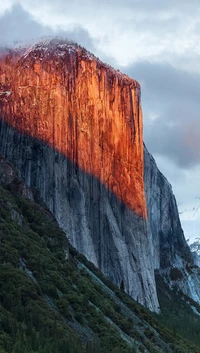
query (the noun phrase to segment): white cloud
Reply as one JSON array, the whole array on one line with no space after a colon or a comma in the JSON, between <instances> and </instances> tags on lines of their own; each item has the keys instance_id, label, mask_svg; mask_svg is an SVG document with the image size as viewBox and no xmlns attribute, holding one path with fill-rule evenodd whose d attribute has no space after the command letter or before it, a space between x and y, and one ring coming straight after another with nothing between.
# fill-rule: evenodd
<instances>
[{"instance_id":1,"label":"white cloud","mask_svg":"<svg viewBox=\"0 0 200 353\"><path fill-rule=\"evenodd\" d=\"M20 5L27 11L40 23L46 26L50 26L55 29L61 29L67 31L72 29L77 25L89 31L91 37L97 39L97 44L98 50L105 53L109 56L114 56L120 65L126 65L131 62L148 59L152 61L161 62L164 60L169 63L173 63L180 66L189 67L188 63L183 63L180 56L189 55L194 57L200 54L200 49L198 44L199 38L198 28L199 24L199 7L195 0L189 4L185 1L179 0L175 3L170 0L164 3L157 0L145 0L141 1L133 0L116 1L112 0L108 2L104 1L99 2L95 0L83 0L69 1L59 0L55 1L51 0L19 0ZM9 0L6 8L11 5L14 0ZM6 7L1 4L0 12Z\"/></svg>"},{"instance_id":2,"label":"white cloud","mask_svg":"<svg viewBox=\"0 0 200 353\"><path fill-rule=\"evenodd\" d=\"M18 0L22 7L27 11L39 22L43 25L50 26L55 29L59 28L63 30L67 31L77 25L89 31L90 36L97 39L98 50L103 52L110 56L114 56L120 65L127 65L129 62L147 59L155 61L164 61L172 63L176 62L174 56L179 56L179 66L184 64L180 63L180 56L188 54L195 56L200 54L198 42L199 36L197 32L199 21L199 7L195 0L189 4L185 1L176 0L176 3L169 1L165 4L157 0L145 0L141 1L133 0L118 1L110 0L109 2L103 1L99 2L94 0L83 0L69 1L59 0L55 1L51 0ZM0 9L4 6L0 5Z\"/></svg>"},{"instance_id":3,"label":"white cloud","mask_svg":"<svg viewBox=\"0 0 200 353\"><path fill-rule=\"evenodd\" d=\"M15 1L16 0L1 0L0 9L0 16L3 15L6 10L9 10Z\"/></svg>"}]
</instances>

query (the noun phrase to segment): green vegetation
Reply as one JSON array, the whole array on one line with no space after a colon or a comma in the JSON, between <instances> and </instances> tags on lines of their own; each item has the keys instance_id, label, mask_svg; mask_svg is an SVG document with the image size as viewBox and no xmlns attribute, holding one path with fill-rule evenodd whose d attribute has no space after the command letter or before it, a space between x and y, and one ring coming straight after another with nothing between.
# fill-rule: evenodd
<instances>
[{"instance_id":1,"label":"green vegetation","mask_svg":"<svg viewBox=\"0 0 200 353\"><path fill-rule=\"evenodd\" d=\"M14 196L7 190L0 188L0 237L1 241L0 254L0 345L0 352L26 353L39 352L43 353L50 352L82 352L82 345L79 339L65 322L48 304L44 297L42 289L36 279L37 276L39 281L53 274L58 269L54 265L55 256L62 257L63 253L58 245L58 241L63 245L65 239L63 234L58 228L55 223L47 213L29 201ZM18 225L14 218L17 213L20 215L22 210L26 208L26 217L22 218L22 225ZM53 291L55 287L47 280L47 292ZM41 236L33 230L36 226L45 232ZM51 222L51 235L45 239L45 234L48 230ZM55 252L50 251L55 244ZM47 272L43 269L50 267ZM33 273L27 271L28 267ZM50 218L50 223L46 220Z\"/></svg>"},{"instance_id":2,"label":"green vegetation","mask_svg":"<svg viewBox=\"0 0 200 353\"><path fill-rule=\"evenodd\" d=\"M133 352L132 348L122 339L117 331L104 317L103 313L95 308L91 303L98 303L98 289L92 282L87 273L78 269L78 264L74 257L74 252L73 248L67 262L66 257L70 248L65 235L59 228L51 213L29 200L15 194L13 184L9 191L0 187L0 237L1 241L0 254L0 301L1 305L0 326L0 347L3 352L15 353L22 352L38 352L42 353L59 352L90 352L92 343L100 338L99 344L95 344L95 351L123 353ZM83 341L78 338L79 334Z\"/></svg>"},{"instance_id":3,"label":"green vegetation","mask_svg":"<svg viewBox=\"0 0 200 353\"><path fill-rule=\"evenodd\" d=\"M157 316L158 320L165 325L172 331L174 336L180 335L190 341L194 343L200 347L200 306L190 298L186 296L181 292L179 292L176 288L172 291L169 290L169 288L161 276L157 274L156 277L157 288L158 296L162 314ZM195 311L198 315L193 315Z\"/></svg>"},{"instance_id":4,"label":"green vegetation","mask_svg":"<svg viewBox=\"0 0 200 353\"><path fill-rule=\"evenodd\" d=\"M161 352L176 353L199 353L200 345L197 335L195 340L197 347L188 341L183 340L178 334L179 330L167 324L172 331L167 329L146 310L131 299L123 290L123 284L121 284L121 290L113 284L91 263L68 244L66 237L49 211L28 199L22 198L18 192L17 181L7 188L0 187L0 342L0 353L80 353L127 353L142 352L157 353ZM166 318L163 314L157 318L165 324ZM191 340L191 336L184 336Z\"/></svg>"}]
</instances>

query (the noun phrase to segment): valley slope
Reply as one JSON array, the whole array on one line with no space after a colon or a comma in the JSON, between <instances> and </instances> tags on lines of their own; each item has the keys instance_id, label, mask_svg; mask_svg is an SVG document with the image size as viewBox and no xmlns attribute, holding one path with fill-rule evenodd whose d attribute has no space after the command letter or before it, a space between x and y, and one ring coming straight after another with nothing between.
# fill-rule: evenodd
<instances>
[{"instance_id":1,"label":"valley slope","mask_svg":"<svg viewBox=\"0 0 200 353\"><path fill-rule=\"evenodd\" d=\"M0 162L0 238L1 242L0 253L0 353L31 353L35 352L46 353L105 353L109 352L114 353L198 353L200 348L197 333L195 337L196 346L190 342L171 332L153 318L151 314L113 284L91 263L82 255L77 252L68 242L65 235L48 209L33 201L32 191L20 178L10 163L6 162L1 157ZM190 315L191 321L195 320L195 316L190 307L186 315ZM168 310L164 316L156 316L165 322ZM193 334L187 330L187 336L190 340ZM164 299L167 305L172 305L169 300ZM196 305L196 310L200 312L200 308ZM176 325L178 333L180 323ZM173 299L178 297L173 292ZM199 320L197 316L196 322L198 327ZM165 290L165 294L168 299L167 290ZM183 302L179 299L181 307Z\"/></svg>"}]
</instances>

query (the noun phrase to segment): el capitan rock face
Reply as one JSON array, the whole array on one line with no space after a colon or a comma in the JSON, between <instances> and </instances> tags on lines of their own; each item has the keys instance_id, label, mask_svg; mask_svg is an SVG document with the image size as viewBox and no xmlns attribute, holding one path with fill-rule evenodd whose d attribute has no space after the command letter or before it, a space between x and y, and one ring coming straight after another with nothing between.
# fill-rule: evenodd
<instances>
[{"instance_id":1,"label":"el capitan rock face","mask_svg":"<svg viewBox=\"0 0 200 353\"><path fill-rule=\"evenodd\" d=\"M143 166L142 118L140 106L140 88L137 82L102 63L92 55L76 45L53 40L45 43L39 43L28 50L11 52L0 61L0 152L16 166L23 178L30 187L38 189L42 198L56 217L60 225L64 229L72 244L92 261L110 278L118 285L124 280L125 289L131 296L152 310L158 311L158 304L155 285L150 240L148 233L147 212L144 191Z\"/></svg>"},{"instance_id":2,"label":"el capitan rock face","mask_svg":"<svg viewBox=\"0 0 200 353\"><path fill-rule=\"evenodd\" d=\"M60 152L83 171L98 178L107 187L124 203L138 215L146 218L146 204L144 194L143 169L142 122L140 103L140 87L137 82L107 66L78 46L52 40L46 43L40 43L17 57L17 52L6 57L1 64L1 112L6 117L5 121L16 130L39 140Z\"/></svg>"}]
</instances>

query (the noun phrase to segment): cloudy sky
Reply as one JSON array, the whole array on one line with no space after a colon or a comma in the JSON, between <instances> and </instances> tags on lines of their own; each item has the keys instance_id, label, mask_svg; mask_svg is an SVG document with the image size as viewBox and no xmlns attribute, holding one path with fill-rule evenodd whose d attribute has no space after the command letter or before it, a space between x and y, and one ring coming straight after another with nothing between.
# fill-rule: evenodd
<instances>
[{"instance_id":1,"label":"cloudy sky","mask_svg":"<svg viewBox=\"0 0 200 353\"><path fill-rule=\"evenodd\" d=\"M176 197L186 238L200 237L200 197L200 103L200 9L199 0L178 0L174 1L146 0L48 0L0 0L0 46L15 44L19 41L33 40L46 35L64 35L80 43L99 57L116 68L121 70L140 82L142 89L142 102L144 118L144 140L149 150L154 156L159 167L171 183Z\"/></svg>"}]
</instances>

